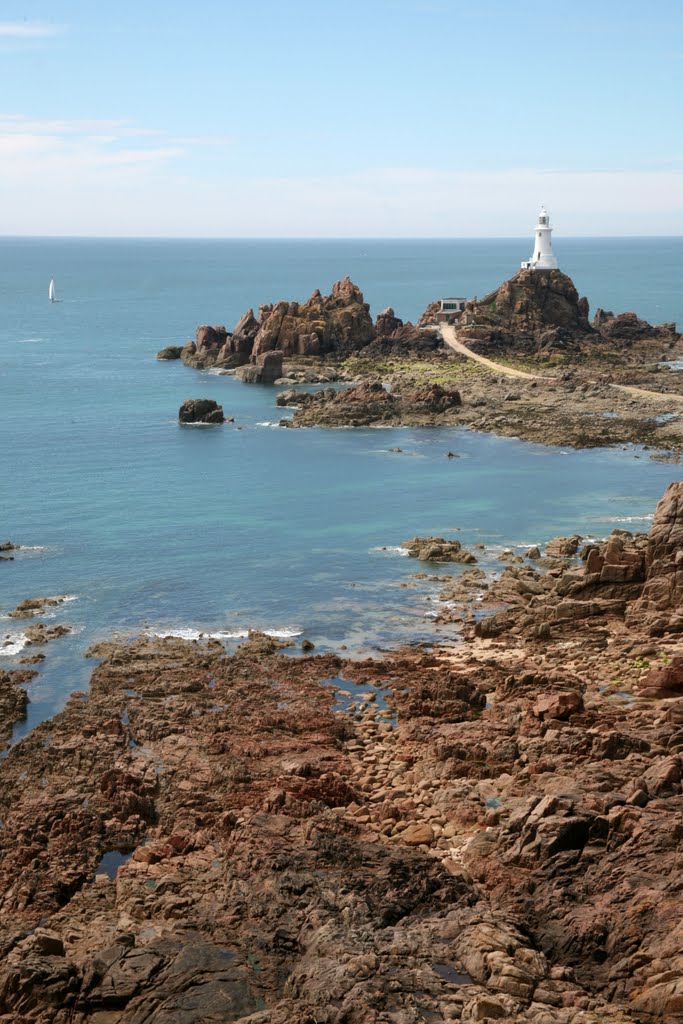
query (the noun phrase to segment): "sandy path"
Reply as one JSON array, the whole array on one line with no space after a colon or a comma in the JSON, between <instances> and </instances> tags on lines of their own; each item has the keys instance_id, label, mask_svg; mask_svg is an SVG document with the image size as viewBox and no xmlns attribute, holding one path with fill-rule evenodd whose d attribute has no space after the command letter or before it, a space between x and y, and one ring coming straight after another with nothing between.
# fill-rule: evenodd
<instances>
[{"instance_id":1,"label":"sandy path","mask_svg":"<svg viewBox=\"0 0 683 1024\"><path fill-rule=\"evenodd\" d=\"M512 368L496 362L474 352L459 341L454 327L450 325L444 325L440 328L442 337L448 346L458 353L483 365L499 373L518 378L531 379L548 379L532 373Z\"/></svg>"},{"instance_id":2,"label":"sandy path","mask_svg":"<svg viewBox=\"0 0 683 1024\"><path fill-rule=\"evenodd\" d=\"M517 378L552 381L557 379L512 368L489 359L476 353L470 349L458 339L456 329L451 325L442 325L440 329L442 337L446 344L456 352L487 367L495 372ZM609 386L619 391L638 397L663 401L672 401L676 403L683 403L683 395L673 393L657 392L628 385L610 384Z\"/></svg>"}]
</instances>

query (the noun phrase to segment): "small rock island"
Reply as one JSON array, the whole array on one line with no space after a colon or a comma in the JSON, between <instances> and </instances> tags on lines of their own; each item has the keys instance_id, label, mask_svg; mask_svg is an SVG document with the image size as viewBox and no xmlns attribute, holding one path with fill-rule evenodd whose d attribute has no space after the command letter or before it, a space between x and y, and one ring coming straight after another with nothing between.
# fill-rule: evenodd
<instances>
[{"instance_id":1,"label":"small rock island","mask_svg":"<svg viewBox=\"0 0 683 1024\"><path fill-rule=\"evenodd\" d=\"M290 386L322 382L332 386L313 395L298 388L280 393L276 404L296 407L293 418L282 420L282 426L460 425L546 443L589 447L628 443L644 443L665 453L683 452L683 374L670 364L683 350L675 324L652 325L631 312L615 313L599 308L591 320L588 299L580 297L572 279L560 270L552 251L550 217L542 208L535 229L533 254L514 275L481 299L438 300L430 304L415 324L405 323L388 307L373 320L360 288L347 277L335 283L327 296L316 290L306 302L282 301L245 312L231 333L223 326L198 326L194 342L165 348L157 356L162 360L178 358L195 369L216 368L248 382Z\"/></svg>"}]
</instances>

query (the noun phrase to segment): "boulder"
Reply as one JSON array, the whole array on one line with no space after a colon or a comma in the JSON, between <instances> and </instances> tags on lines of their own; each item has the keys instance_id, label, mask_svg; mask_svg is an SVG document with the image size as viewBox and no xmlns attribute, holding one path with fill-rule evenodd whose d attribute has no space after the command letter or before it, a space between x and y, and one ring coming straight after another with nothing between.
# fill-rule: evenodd
<instances>
[{"instance_id":1,"label":"boulder","mask_svg":"<svg viewBox=\"0 0 683 1024\"><path fill-rule=\"evenodd\" d=\"M584 706L581 694L573 690L568 690L544 695L538 698L533 707L533 715L541 720L554 719L563 721L569 719L572 715L582 711Z\"/></svg>"},{"instance_id":2,"label":"boulder","mask_svg":"<svg viewBox=\"0 0 683 1024\"><path fill-rule=\"evenodd\" d=\"M209 424L219 424L224 422L224 414L222 406L212 399L201 398L184 400L179 410L179 422L186 424L194 424L198 423Z\"/></svg>"},{"instance_id":3,"label":"boulder","mask_svg":"<svg viewBox=\"0 0 683 1024\"><path fill-rule=\"evenodd\" d=\"M157 353L156 359L162 361L168 361L180 359L183 348L180 346L175 346L171 345L164 348Z\"/></svg>"},{"instance_id":4,"label":"boulder","mask_svg":"<svg viewBox=\"0 0 683 1024\"><path fill-rule=\"evenodd\" d=\"M456 540L451 541L436 537L415 537L407 541L401 543L401 547L407 550L410 556L423 561L452 562L464 564L472 564L477 561L475 555L463 548L460 542Z\"/></svg>"}]
</instances>

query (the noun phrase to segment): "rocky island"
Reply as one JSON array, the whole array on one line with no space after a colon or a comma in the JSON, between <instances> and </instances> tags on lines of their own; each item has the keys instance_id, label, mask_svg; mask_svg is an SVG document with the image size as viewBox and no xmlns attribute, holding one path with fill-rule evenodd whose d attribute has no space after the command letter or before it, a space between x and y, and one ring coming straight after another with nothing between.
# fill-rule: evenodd
<instances>
[{"instance_id":1,"label":"rocky island","mask_svg":"<svg viewBox=\"0 0 683 1024\"><path fill-rule=\"evenodd\" d=\"M224 327L197 327L195 342L159 352L159 359L178 358L197 369L216 368L251 383L349 383L355 386L340 392L336 386L314 394L299 390L281 392L276 404L296 406L294 418L283 421L283 426L460 425L551 444L583 446L640 443L667 452L683 452L683 384L680 371L666 365L683 352L675 324L653 326L629 312L616 315L599 309L591 321L587 299L580 297L571 279L559 270L521 270L484 299L467 301L463 312L439 318L439 302L430 305L415 325L402 321L388 308L373 321L361 291L348 277L336 283L327 297L316 290L306 303L284 301L247 311L231 333Z\"/></svg>"},{"instance_id":2,"label":"rocky island","mask_svg":"<svg viewBox=\"0 0 683 1024\"><path fill-rule=\"evenodd\" d=\"M429 1020L528 1022L532 1024L674 1024L683 1020L683 936L680 925L680 870L683 758L683 483L671 484L657 507L649 537L617 531L604 543L562 538L508 568L508 585L488 600L493 617L475 603L460 648L397 651L380 660L346 661L339 656L285 657L277 641L255 634L229 657L218 641L138 640L98 645L89 694L73 693L64 710L15 745L2 763L0 854L0 1020L62 1024L192 1024L217 1020L247 1024L400 1024ZM426 557L459 556L441 537L406 542ZM0 706L0 716L16 715L16 687Z\"/></svg>"}]
</instances>

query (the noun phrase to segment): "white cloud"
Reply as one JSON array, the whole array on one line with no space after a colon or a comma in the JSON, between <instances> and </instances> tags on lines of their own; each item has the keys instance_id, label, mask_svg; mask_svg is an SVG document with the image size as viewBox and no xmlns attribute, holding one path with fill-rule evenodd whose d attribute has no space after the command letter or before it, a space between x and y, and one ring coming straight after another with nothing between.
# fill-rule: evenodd
<instances>
[{"instance_id":1,"label":"white cloud","mask_svg":"<svg viewBox=\"0 0 683 1024\"><path fill-rule=\"evenodd\" d=\"M14 21L2 21L0 24L0 38L10 38L23 40L53 37L62 33L64 29L60 26L44 22Z\"/></svg>"},{"instance_id":2,"label":"white cloud","mask_svg":"<svg viewBox=\"0 0 683 1024\"><path fill-rule=\"evenodd\" d=\"M60 122L41 122L43 131L0 131L0 186L6 199L1 231L12 234L64 234L246 237L529 237L541 201L551 210L558 246L563 235L683 234L683 170L627 171L516 168L484 172L414 168L370 168L354 174L306 176L232 174L222 159L189 160L193 144L210 145L214 141L167 136L118 122L68 122L79 127L81 134ZM61 134L50 132L60 123Z\"/></svg>"}]
</instances>

